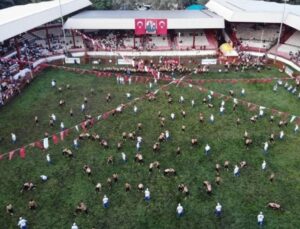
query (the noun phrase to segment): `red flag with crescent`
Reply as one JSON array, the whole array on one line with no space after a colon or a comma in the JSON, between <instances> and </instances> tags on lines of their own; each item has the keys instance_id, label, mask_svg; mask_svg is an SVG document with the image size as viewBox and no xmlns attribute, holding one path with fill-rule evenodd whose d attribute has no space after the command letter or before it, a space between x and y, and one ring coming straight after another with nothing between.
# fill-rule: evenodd
<instances>
[{"instance_id":1,"label":"red flag with crescent","mask_svg":"<svg viewBox=\"0 0 300 229\"><path fill-rule=\"evenodd\" d=\"M34 147L41 149L44 149L44 147L41 141L39 140L34 143Z\"/></svg>"},{"instance_id":2,"label":"red flag with crescent","mask_svg":"<svg viewBox=\"0 0 300 229\"><path fill-rule=\"evenodd\" d=\"M12 152L9 152L8 156L9 154L9 160L13 160L12 159L14 155L15 151L10 151Z\"/></svg>"},{"instance_id":3,"label":"red flag with crescent","mask_svg":"<svg viewBox=\"0 0 300 229\"><path fill-rule=\"evenodd\" d=\"M145 26L145 19L135 19L135 34L137 35L141 35L145 34L146 31Z\"/></svg>"},{"instance_id":4,"label":"red flag with crescent","mask_svg":"<svg viewBox=\"0 0 300 229\"><path fill-rule=\"evenodd\" d=\"M52 138L54 144L58 144L59 140L57 136L54 134L53 133Z\"/></svg>"},{"instance_id":5,"label":"red flag with crescent","mask_svg":"<svg viewBox=\"0 0 300 229\"><path fill-rule=\"evenodd\" d=\"M157 35L166 35L167 33L167 19L157 19Z\"/></svg>"},{"instance_id":6,"label":"red flag with crescent","mask_svg":"<svg viewBox=\"0 0 300 229\"><path fill-rule=\"evenodd\" d=\"M26 154L25 148L23 147L22 147L19 152L20 157L23 159L25 158Z\"/></svg>"}]
</instances>

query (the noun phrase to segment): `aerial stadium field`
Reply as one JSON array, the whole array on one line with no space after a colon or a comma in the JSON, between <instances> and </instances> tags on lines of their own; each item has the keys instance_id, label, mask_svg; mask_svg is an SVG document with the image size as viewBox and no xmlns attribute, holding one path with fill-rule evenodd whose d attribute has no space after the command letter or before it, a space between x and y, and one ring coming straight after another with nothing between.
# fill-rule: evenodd
<instances>
[{"instance_id":1,"label":"aerial stadium field","mask_svg":"<svg viewBox=\"0 0 300 229\"><path fill-rule=\"evenodd\" d=\"M276 81L269 83L254 83L238 82L234 84L228 83L208 82L200 86L225 95L225 97L212 99L213 109L201 102L208 95L208 91L200 91L197 85L185 85L171 84L162 89L163 82L150 89L148 84L118 85L115 78L98 78L92 75L74 73L50 68L39 74L33 82L15 99L0 110L0 153L5 153L43 138L46 131L51 135L60 131L60 121L64 122L66 128L72 128L67 136L55 146L51 139L49 149L44 151L34 147L26 147L26 158L21 159L17 151L11 161L5 156L0 162L0 202L1 206L0 223L1 227L6 229L15 228L19 215L27 218L30 229L51 228L60 229L69 228L75 221L80 228L210 228L224 228L228 229L257 228L257 215L261 210L265 216L265 228L298 228L300 224L299 211L300 183L299 176L300 152L299 148L300 134L294 134L295 123L288 123L287 127L278 128L279 120L290 120L291 115L300 115L299 99L294 95L286 91L282 85L275 93L273 87ZM88 132L97 134L108 141L109 148L102 147L98 141L80 140L79 150L72 148L73 140L83 131L77 132L74 126L82 122L86 113L94 117L132 101L122 113L97 122ZM265 109L265 115L253 123L248 119L258 114L258 110L239 103L236 111L232 110L233 104L232 99L225 99L229 90L234 90L236 98L291 114L283 118L276 112L274 122L270 123L269 118L272 113L270 109ZM233 73L234 77L219 73L209 73L211 78L251 78L287 77L272 69L258 73L250 72L241 74ZM136 140L122 139L122 132L134 132L143 138L141 152L144 158L144 164L139 164L133 160L136 153ZM160 143L160 152L153 152L152 146L164 130L170 130L170 139ZM241 177L233 177L233 167L241 161L246 161L249 166L241 169ZM144 193L137 190L138 183L142 183L151 191L151 199L149 203L144 200ZM88 214L74 212L79 201L84 201L89 210ZM146 90L154 90L159 89L154 102L143 98ZM30 180L37 186L34 190L21 193L22 184ZM263 151L263 143L268 140L271 133L275 133L275 143L271 143L266 155ZM120 179L109 189L106 180L116 172ZM216 162L222 166L220 172L221 184L217 185L215 181L216 173L215 168ZM177 186L182 183L188 186L190 194L186 196L179 192ZM217 218L213 212L218 201L223 206L221 217ZM253 141L248 150L244 143L244 134L246 130ZM160 161L160 170L155 169L150 173L148 167L152 161ZM102 207L102 199L104 194L108 196L111 205L107 210ZM176 208L179 202L184 208L184 215L180 219L176 215ZM63 148L70 148L74 154L74 158L68 158L62 155ZM163 171L167 168L175 168L177 176L164 176ZM212 194L208 195L202 184L207 180L212 184ZM282 206L282 210L274 210L267 207L268 202L276 202ZM13 205L15 212L13 216L6 214L5 207L9 202ZM49 117L54 112L58 120L54 127L49 127ZM34 199L38 206L36 210L29 210L27 204L30 199ZM89 178L82 169L86 163L92 168L92 174ZM84 114L79 110L85 96L88 100ZM219 108L222 99L226 100L224 114L220 115ZM160 127L159 110L166 119L164 127ZM211 145L211 152L207 157L203 151L206 144ZM17 143L13 146L10 135L13 131L17 136ZM100 193L95 192L95 185L99 182L103 185ZM46 153L50 153L53 163L49 166L46 160ZM47 175L50 179L44 183L39 179L42 174ZM174 102L169 105L166 91L170 92ZM278 139L279 130L284 130L285 136L283 140ZM125 152L128 158L126 163L122 162L121 152ZM229 170L223 169L224 160L230 161ZM198 145L191 146L191 138L198 138ZM51 88L51 79L57 80L57 88ZM129 183L132 187L131 191L125 192L125 183ZM262 172L261 165L264 159L267 164L266 170ZM107 103L105 97L110 92L113 100ZM114 160L113 164L107 164L108 156L113 156ZM204 114L204 123L199 122L199 112ZM117 150L116 146L119 141L123 142L122 150ZM269 182L269 176L275 173L274 182ZM215 118L214 123L210 123L209 118L212 113ZM65 104L62 108L58 104L61 99L65 100ZM184 97L185 103L178 103L180 96ZM71 107L74 112L73 118L68 114ZM137 123L142 123L142 130L137 130ZM37 126L34 121L36 115L40 119ZM181 155L176 154L177 147L181 147ZM245 89L245 96L241 97L240 90ZM132 112L134 104L138 109L137 113ZM175 120L171 120L170 113L175 113ZM181 110L186 111L186 118L182 117ZM128 99L125 93L131 93L132 98ZM241 121L240 125L235 124L238 117ZM191 100L195 100L195 106L191 107ZM181 130L182 124L186 126L185 132ZM199 78L209 78L200 74ZM70 84L70 89L66 89L66 84ZM58 87L62 87L62 92L58 92ZM92 87L96 93L91 93Z\"/></svg>"}]
</instances>

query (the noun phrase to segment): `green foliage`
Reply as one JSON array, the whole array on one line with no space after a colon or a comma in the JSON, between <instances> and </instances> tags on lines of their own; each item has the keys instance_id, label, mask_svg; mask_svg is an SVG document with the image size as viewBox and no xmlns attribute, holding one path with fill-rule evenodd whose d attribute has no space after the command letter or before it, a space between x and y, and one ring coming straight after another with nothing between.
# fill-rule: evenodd
<instances>
[{"instance_id":1,"label":"green foliage","mask_svg":"<svg viewBox=\"0 0 300 229\"><path fill-rule=\"evenodd\" d=\"M112 0L92 0L93 4L93 8L94 6L95 8L103 10L110 9L112 8Z\"/></svg>"},{"instance_id":2,"label":"green foliage","mask_svg":"<svg viewBox=\"0 0 300 229\"><path fill-rule=\"evenodd\" d=\"M227 229L256 228L256 216L260 210L264 212L266 219L266 228L298 228L300 221L298 216L300 191L299 172L299 135L294 135L292 124L285 128L286 139L281 142L277 139L267 155L263 155L261 143L267 140L271 132L279 133L278 116L272 125L266 116L253 125L248 118L254 114L241 104L236 112L232 112L232 102L226 101L226 113L222 117L217 110L221 101L215 98L212 103L216 106L210 109L201 102L205 95L195 88L183 88L172 85L168 88L174 100L172 105L168 104L163 91L158 92L156 101L149 102L145 100L134 102L139 110L138 114L134 114L131 106L120 115L99 122L89 131L97 133L103 138L107 139L110 147L106 150L93 140L80 141L80 150L73 150L76 158L70 159L61 156L61 150L65 147L71 147L72 141L78 134L74 129L66 140L56 145L52 144L47 152L32 148L27 148L27 157L23 160L16 156L11 162L4 158L0 163L0 178L1 182L0 197L0 224L9 229L15 228L19 215L27 218L31 229L49 228L62 229L69 228L74 221L82 228L162 228L222 228ZM52 128L48 126L49 114L55 113L59 121L64 121L66 127L70 127L83 120L84 115L79 110L84 97L88 96L87 114L95 115L115 108L118 104L128 102L125 93L130 92L134 98L144 95L147 85L137 84L122 86L116 84L115 79L101 79L94 76L70 73L60 70L48 69L39 75L27 89L11 103L1 109L0 117L1 135L4 138L0 144L0 152L7 152L14 148L41 138L45 132L51 133L59 131L59 123ZM221 84L212 83L203 85L212 90L226 93L232 88L240 99L239 92L243 86L247 92L244 99L299 115L299 101L292 95L280 87L277 94L272 91L272 84ZM133 160L135 153L135 141L123 140L121 136L123 131L128 132L135 131L143 137L142 151L145 161L145 165L137 165ZM167 129L171 132L171 140L161 143L161 149L159 153L152 152L152 146L161 132ZM231 161L230 170L221 169L222 184L218 187L214 182L215 174L215 163L223 164L225 160ZM241 177L235 179L232 173L233 165L245 159L249 166L241 171ZM143 199L143 193L137 191L136 186L140 182L150 189L152 198L148 205ZM74 209L80 200L84 201L90 210L89 214L75 214ZM30 180L38 185L35 191L20 193L20 189L23 183ZM106 179L114 173L119 173L119 182L110 190L106 184ZM120 153L116 148L117 141L124 141L122 150L128 155L128 163L122 163ZM242 135L246 129L254 141L249 150L245 148ZM218 200L223 206L224 214L220 219L214 218L214 208ZM185 197L178 192L177 187L181 183L188 184L191 196ZM180 219L176 218L175 208L179 201L185 207L185 216ZM213 194L208 196L201 185L204 180L212 181ZM155 170L149 175L148 167L149 163L156 160L161 162L161 171ZM265 208L268 202L279 202L283 207L283 211L276 211ZM163 177L162 170L170 167L176 168L177 177ZM110 198L111 204L110 209L103 209L101 201L104 193ZM31 211L27 208L27 202L31 197L37 201L38 209ZM15 210L14 216L10 216L5 213L6 203L13 203ZM87 177L82 170L83 164L89 164L92 169L92 177ZM166 126L161 129L157 114L159 110L166 118ZM64 88L61 93L50 87L51 79L56 79L58 86ZM212 153L208 158L204 154L204 147L207 142L212 146ZM17 135L18 141L15 146L10 143L10 134L13 130ZM94 192L96 182L101 182L103 187L101 194ZM260 74L250 73L255 77L269 77L274 70ZM45 153L51 154L53 164L49 166L45 160ZM114 164L108 166L105 159L110 155L114 155ZM199 145L192 148L190 141L191 137L198 138ZM38 177L42 174L49 175L49 181L42 183ZM125 193L124 186L125 182L131 183L133 190ZM260 168L263 159L267 160L267 170L263 173ZM197 119L201 111L205 117L205 122L201 125ZM208 123L209 114L215 114L215 124ZM274 183L270 183L268 177L273 171L276 175ZM107 93L112 93L112 102L106 103L105 97ZM63 98L66 102L65 107L59 107L57 102ZM187 100L184 104L178 104L180 94ZM171 112L175 112L177 120L171 121L169 117ZM144 125L141 131L136 130L136 126L139 121ZM175 151L179 145L183 153L177 157ZM39 117L39 126L34 125L34 115ZM181 117L180 112L183 108L187 113L186 118ZM241 120L241 126L236 126L235 121L238 116ZM222 74L210 73L210 77L217 78ZM74 109L74 117L69 116L69 108ZM192 109L190 99L195 99L196 105ZM95 88L95 96L90 93L90 88ZM186 125L186 132L181 131L181 125ZM70 84L71 89L66 89L66 84ZM197 77L208 77L203 74ZM223 78L229 78L227 73Z\"/></svg>"}]
</instances>

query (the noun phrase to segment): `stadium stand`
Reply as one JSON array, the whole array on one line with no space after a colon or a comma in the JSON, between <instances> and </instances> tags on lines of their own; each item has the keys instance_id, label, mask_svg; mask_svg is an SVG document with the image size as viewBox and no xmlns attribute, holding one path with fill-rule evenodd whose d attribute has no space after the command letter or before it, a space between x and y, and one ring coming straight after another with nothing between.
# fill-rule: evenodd
<instances>
[{"instance_id":1,"label":"stadium stand","mask_svg":"<svg viewBox=\"0 0 300 229\"><path fill-rule=\"evenodd\" d=\"M256 51L259 50L263 50L265 51L271 48L272 45L274 45L278 37L279 27L280 26L275 24L267 25L262 24L246 23L236 23L233 27L233 32L234 34L230 37L234 37L237 39L237 43L241 45L240 49L245 50L252 50Z\"/></svg>"},{"instance_id":2,"label":"stadium stand","mask_svg":"<svg viewBox=\"0 0 300 229\"><path fill-rule=\"evenodd\" d=\"M213 50L217 56L218 47L225 42L234 44L241 56L245 56L244 51L258 51L267 54L276 54L300 66L300 26L294 21L300 18L300 6L287 6L286 16L283 21L283 31L278 48L274 45L278 39L282 13L280 6L272 3L258 2L260 8L269 8L267 13L262 14L257 11L257 5L248 0L229 0L225 2L220 0L210 0L207 5L208 9L199 12L181 11L148 11L144 12L126 11L84 11L68 18L64 25L65 35L62 31L62 25L56 20L60 17L59 13L54 15L49 13L52 8L59 12L58 7L50 2L26 5L26 11L20 13L20 19L14 21L4 20L0 22L0 47L0 74L3 85L1 92L4 98L18 91L13 89L20 76L19 71L32 68L29 63L34 62L42 58L62 54L65 48L70 52L97 51L101 52L124 51L149 53L153 51L161 55L160 51L179 51L184 52ZM138 18L154 18L154 16L168 19L168 33L164 35L154 34L136 35L134 20ZM63 6L65 16L91 4L88 0L66 0ZM18 12L13 8L3 10L3 17ZM42 14L43 20L38 22L31 20L38 14ZM13 23L24 23L25 27L16 27ZM8 33L2 32L7 30L7 26L14 28Z\"/></svg>"}]
</instances>

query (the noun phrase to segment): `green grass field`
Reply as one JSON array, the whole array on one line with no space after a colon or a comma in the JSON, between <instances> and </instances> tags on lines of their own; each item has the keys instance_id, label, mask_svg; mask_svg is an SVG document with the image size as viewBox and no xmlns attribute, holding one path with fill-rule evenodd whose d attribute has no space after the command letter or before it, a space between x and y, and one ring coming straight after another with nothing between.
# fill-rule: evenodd
<instances>
[{"instance_id":1,"label":"green grass field","mask_svg":"<svg viewBox=\"0 0 300 229\"><path fill-rule=\"evenodd\" d=\"M24 161L16 155L10 162L6 157L0 163L0 204L1 208L0 221L1 228L16 228L18 217L23 216L28 220L30 229L52 228L59 229L70 228L75 221L81 229L104 228L222 228L230 229L257 228L256 217L260 210L264 212L266 223L264 228L298 228L300 224L299 213L300 186L299 171L299 146L300 134L293 133L294 123L284 127L286 138L281 141L277 139L265 156L263 152L263 144L272 132L278 135L280 128L276 125L280 119L277 115L276 120L272 125L269 121L270 111L253 125L248 119L255 114L241 105L236 112L232 112L232 101L226 101L226 112L222 117L219 113L220 100L213 99L214 108L209 108L200 101L208 94L201 94L196 88L178 87L172 85L168 88L175 102L170 106L163 91L159 91L156 101L139 100L135 104L138 108L138 113L134 114L132 105L120 115L99 121L89 132L98 134L108 140L109 148L105 149L97 142L89 140L81 141L79 150L73 150L75 158L71 159L63 157L61 152L64 147L72 148L73 139L79 135L74 129L64 141L56 145L51 144L47 152L34 148L27 148ZM66 128L71 127L82 121L84 116L79 110L84 96L88 97L87 114L97 115L128 102L125 93L130 92L133 98L143 96L148 85L138 84L122 86L116 84L115 79L101 79L91 75L82 75L59 70L47 69L36 78L24 92L0 111L0 135L3 139L0 143L0 153L6 153L13 149L42 138L45 132L52 133L59 131L59 123L54 127L49 127L49 115L55 113L59 121L64 121ZM235 90L238 98L240 89L245 87L246 93L245 100L300 116L299 100L281 88L276 94L272 90L273 84L224 84L210 83L202 86L214 91L227 94L229 89ZM124 140L122 151L117 150L116 143L122 140L123 131L128 132L136 131L143 139L141 151L146 162L142 166L134 162L135 148L136 141ZM170 130L171 140L162 143L160 152L153 153L152 147L161 132ZM215 163L223 164L226 159L230 161L229 172L222 168L220 174L223 182L219 186L215 184ZM149 204L143 200L144 194L136 190L137 183L142 183L151 190L151 200ZM241 176L237 178L233 176L233 166L244 159L250 165L241 171ZM81 199L89 207L89 214L74 214L75 207ZM30 180L38 186L34 191L19 193L23 183ZM119 173L119 181L109 190L106 180L114 173ZM254 141L247 151L243 141L243 134L246 129ZM161 171L155 170L150 175L148 169L149 163L157 160L161 163ZM187 184L190 192L188 197L183 196L176 188L181 183ZM282 206L284 211L274 211L266 207L268 202L279 202ZM163 169L171 167L177 170L177 177L167 177L163 176ZM223 205L223 213L221 218L214 217L214 209L218 201ZM186 214L181 218L176 218L176 208L178 203L182 203ZM207 194L201 184L208 179L212 184L212 195ZM5 213L5 205L12 202L15 210L14 217ZM89 178L82 170L83 164L90 164L93 174ZM108 196L111 204L107 210L102 207L102 200L104 193ZM36 200L38 208L32 211L27 208L27 203L32 198ZM166 125L162 129L157 114L160 110L166 119ZM64 88L61 93L51 87L51 79L56 79L58 86ZM207 142L212 148L211 156L204 155L204 147ZM13 145L10 140L10 132L15 132L18 139L17 144ZM127 153L128 163L121 163L121 151ZM53 161L53 165L48 165L45 158L46 153L50 153ZM114 155L114 165L107 165L106 160L109 155ZM100 194L95 192L95 185L99 181L103 186ZM199 142L198 146L191 147L190 138L197 138ZM46 184L40 181L41 173L50 177ZM206 120L203 124L199 123L198 118L200 112L204 114ZM106 93L111 93L113 98L109 104L105 102ZM127 181L132 187L131 192L125 192L124 185ZM267 165L267 170L263 172L260 165L265 158ZM208 120L210 113L215 115L215 123L211 124ZM65 99L66 105L62 108L58 106L59 99ZM183 108L188 113L185 119L179 114ZM180 156L176 156L175 150L180 145L182 152ZM264 72L253 77L267 77L270 72ZM268 178L271 173L275 173L275 179L272 184ZM140 132L135 128L140 121L144 126ZM34 125L34 115L39 117L39 126ZM181 94L186 100L183 105L178 102ZM170 120L170 115L173 111L176 115L176 120ZM74 109L74 117L69 116L70 107ZM193 98L197 104L192 108L190 102ZM241 125L237 126L235 120L241 118ZM186 132L181 131L181 125L186 125ZM91 87L95 89L95 96L90 93ZM71 89L64 89L70 83Z\"/></svg>"}]
</instances>

